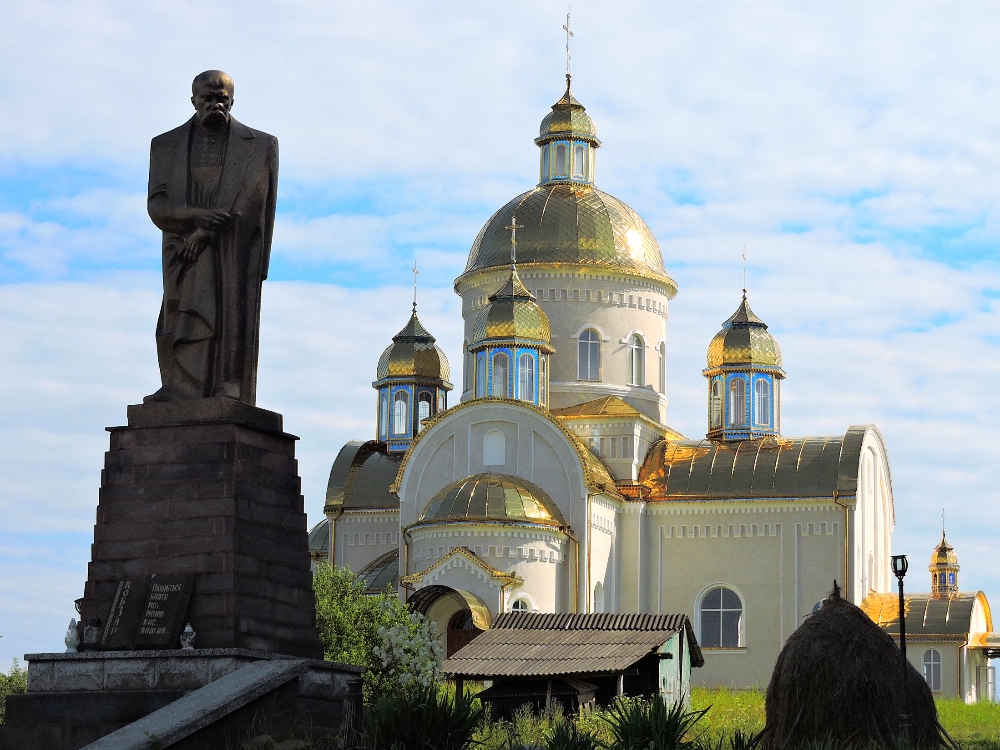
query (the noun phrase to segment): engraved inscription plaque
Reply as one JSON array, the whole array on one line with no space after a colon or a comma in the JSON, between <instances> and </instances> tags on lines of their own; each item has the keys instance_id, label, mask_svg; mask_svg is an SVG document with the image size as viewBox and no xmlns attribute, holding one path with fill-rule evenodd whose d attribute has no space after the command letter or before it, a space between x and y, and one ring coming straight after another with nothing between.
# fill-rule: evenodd
<instances>
[{"instance_id":1,"label":"engraved inscription plaque","mask_svg":"<svg viewBox=\"0 0 1000 750\"><path fill-rule=\"evenodd\" d=\"M132 648L146 604L148 582L147 578L133 578L120 581L98 645L99 650L127 650Z\"/></svg>"},{"instance_id":2,"label":"engraved inscription plaque","mask_svg":"<svg viewBox=\"0 0 1000 750\"><path fill-rule=\"evenodd\" d=\"M165 576L155 575L150 578L146 603L135 640L135 648L179 648L179 639L193 588L194 576Z\"/></svg>"}]
</instances>

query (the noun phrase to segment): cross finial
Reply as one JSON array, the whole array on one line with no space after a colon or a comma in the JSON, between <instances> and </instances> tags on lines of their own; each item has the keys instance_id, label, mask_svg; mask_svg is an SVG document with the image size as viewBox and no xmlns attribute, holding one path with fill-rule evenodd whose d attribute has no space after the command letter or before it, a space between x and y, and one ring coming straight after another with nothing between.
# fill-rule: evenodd
<instances>
[{"instance_id":1,"label":"cross finial","mask_svg":"<svg viewBox=\"0 0 1000 750\"><path fill-rule=\"evenodd\" d=\"M570 20L570 6L568 6L566 20L566 24L562 27L566 34L566 53L567 69L566 71L568 84L571 77L571 62L570 41L574 34L571 29Z\"/></svg>"},{"instance_id":2,"label":"cross finial","mask_svg":"<svg viewBox=\"0 0 1000 750\"><path fill-rule=\"evenodd\" d=\"M511 224L503 228L511 230L511 258L512 270L516 264L516 230L524 226L516 224L516 215L514 215L511 220Z\"/></svg>"},{"instance_id":3,"label":"cross finial","mask_svg":"<svg viewBox=\"0 0 1000 750\"><path fill-rule=\"evenodd\" d=\"M413 269L412 268L413 278L413 313L416 313L417 307L417 279L418 273L416 260L414 260Z\"/></svg>"},{"instance_id":4,"label":"cross finial","mask_svg":"<svg viewBox=\"0 0 1000 750\"><path fill-rule=\"evenodd\" d=\"M941 517L942 515L942 537L944 540L945 536L945 510L943 507Z\"/></svg>"},{"instance_id":5,"label":"cross finial","mask_svg":"<svg viewBox=\"0 0 1000 750\"><path fill-rule=\"evenodd\" d=\"M742 291L744 301L746 298L747 287L746 280L747 256L746 254L745 247L744 246L742 255L743 261L743 287Z\"/></svg>"}]
</instances>

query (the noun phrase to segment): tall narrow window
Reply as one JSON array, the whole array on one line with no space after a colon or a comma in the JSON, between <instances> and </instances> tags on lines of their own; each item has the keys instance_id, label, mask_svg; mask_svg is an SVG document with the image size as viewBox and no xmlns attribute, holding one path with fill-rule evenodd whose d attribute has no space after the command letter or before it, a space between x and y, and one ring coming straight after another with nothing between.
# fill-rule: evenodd
<instances>
[{"instance_id":1,"label":"tall narrow window","mask_svg":"<svg viewBox=\"0 0 1000 750\"><path fill-rule=\"evenodd\" d=\"M439 390L437 395L438 405L437 411L440 412L446 410L446 392L443 390Z\"/></svg>"},{"instance_id":2,"label":"tall narrow window","mask_svg":"<svg viewBox=\"0 0 1000 750\"><path fill-rule=\"evenodd\" d=\"M633 436L622 436L622 458L629 459L634 459L633 448Z\"/></svg>"},{"instance_id":3,"label":"tall narrow window","mask_svg":"<svg viewBox=\"0 0 1000 750\"><path fill-rule=\"evenodd\" d=\"M501 352L494 354L492 361L492 376L491 395L495 397L507 398L509 394L509 360L507 354Z\"/></svg>"},{"instance_id":4,"label":"tall narrow window","mask_svg":"<svg viewBox=\"0 0 1000 750\"><path fill-rule=\"evenodd\" d=\"M567 177L567 147L562 144L558 144L555 149L555 168L554 172L556 177Z\"/></svg>"},{"instance_id":5,"label":"tall narrow window","mask_svg":"<svg viewBox=\"0 0 1000 750\"><path fill-rule=\"evenodd\" d=\"M541 181L545 181L550 177L549 160L549 147L545 145L542 149Z\"/></svg>"},{"instance_id":6,"label":"tall narrow window","mask_svg":"<svg viewBox=\"0 0 1000 750\"><path fill-rule=\"evenodd\" d=\"M701 601L700 612L701 622L699 644L704 648L737 648L741 646L741 637L743 609L739 596L733 591L724 587L716 587L707 592Z\"/></svg>"},{"instance_id":7,"label":"tall narrow window","mask_svg":"<svg viewBox=\"0 0 1000 750\"><path fill-rule=\"evenodd\" d=\"M627 350L627 383L630 385L644 385L644 345L640 336L634 334L628 339Z\"/></svg>"},{"instance_id":8,"label":"tall narrow window","mask_svg":"<svg viewBox=\"0 0 1000 750\"><path fill-rule=\"evenodd\" d=\"M602 378L600 374L601 362L601 342L598 333L591 329L587 329L580 336L578 346L578 379L584 381L598 381Z\"/></svg>"},{"instance_id":9,"label":"tall narrow window","mask_svg":"<svg viewBox=\"0 0 1000 750\"><path fill-rule=\"evenodd\" d=\"M530 353L522 353L518 358L517 372L518 378L518 398L525 401L534 402L535 395L534 390L534 359Z\"/></svg>"},{"instance_id":10,"label":"tall narrow window","mask_svg":"<svg viewBox=\"0 0 1000 750\"><path fill-rule=\"evenodd\" d=\"M756 409L755 422L759 425L766 425L770 424L770 389L767 381L762 378L756 381L754 387L756 399Z\"/></svg>"},{"instance_id":11,"label":"tall narrow window","mask_svg":"<svg viewBox=\"0 0 1000 750\"><path fill-rule=\"evenodd\" d=\"M543 406L547 406L547 355L541 354L539 358L539 405Z\"/></svg>"},{"instance_id":12,"label":"tall narrow window","mask_svg":"<svg viewBox=\"0 0 1000 750\"><path fill-rule=\"evenodd\" d=\"M660 393L665 393L666 365L665 343L660 343L658 350L659 389Z\"/></svg>"},{"instance_id":13,"label":"tall narrow window","mask_svg":"<svg viewBox=\"0 0 1000 750\"><path fill-rule=\"evenodd\" d=\"M379 421L379 432L380 436L383 440L386 438L388 429L389 417L388 394L383 391L380 396Z\"/></svg>"},{"instance_id":14,"label":"tall narrow window","mask_svg":"<svg viewBox=\"0 0 1000 750\"><path fill-rule=\"evenodd\" d=\"M941 653L936 649L929 649L923 652L922 661L923 675L926 682L931 691L942 691L942 686L941 672L942 666Z\"/></svg>"},{"instance_id":15,"label":"tall narrow window","mask_svg":"<svg viewBox=\"0 0 1000 750\"><path fill-rule=\"evenodd\" d=\"M477 357L476 366L476 384L475 382L476 397L481 398L487 396L487 355L484 353Z\"/></svg>"},{"instance_id":16,"label":"tall narrow window","mask_svg":"<svg viewBox=\"0 0 1000 750\"><path fill-rule=\"evenodd\" d=\"M463 348L465 355L464 380L464 390L468 391L472 386L474 367L474 355L467 350L469 346L468 341L466 341Z\"/></svg>"},{"instance_id":17,"label":"tall narrow window","mask_svg":"<svg viewBox=\"0 0 1000 750\"><path fill-rule=\"evenodd\" d=\"M408 419L409 405L409 394L404 391L397 391L394 396L393 401L393 427L392 432L396 435L406 435L409 431Z\"/></svg>"},{"instance_id":18,"label":"tall narrow window","mask_svg":"<svg viewBox=\"0 0 1000 750\"><path fill-rule=\"evenodd\" d=\"M741 378L735 378L730 382L729 391L729 426L738 426L746 424L746 390L745 381Z\"/></svg>"},{"instance_id":19,"label":"tall narrow window","mask_svg":"<svg viewBox=\"0 0 1000 750\"><path fill-rule=\"evenodd\" d=\"M432 405L432 395L427 392L421 392L418 397L418 431L423 429L422 421L431 415Z\"/></svg>"},{"instance_id":20,"label":"tall narrow window","mask_svg":"<svg viewBox=\"0 0 1000 750\"><path fill-rule=\"evenodd\" d=\"M581 178L585 177L586 173L586 146L582 144L577 144L574 149L573 176Z\"/></svg>"},{"instance_id":21,"label":"tall narrow window","mask_svg":"<svg viewBox=\"0 0 1000 750\"><path fill-rule=\"evenodd\" d=\"M711 384L710 410L711 428L716 429L722 427L722 385L720 379L714 379Z\"/></svg>"}]
</instances>

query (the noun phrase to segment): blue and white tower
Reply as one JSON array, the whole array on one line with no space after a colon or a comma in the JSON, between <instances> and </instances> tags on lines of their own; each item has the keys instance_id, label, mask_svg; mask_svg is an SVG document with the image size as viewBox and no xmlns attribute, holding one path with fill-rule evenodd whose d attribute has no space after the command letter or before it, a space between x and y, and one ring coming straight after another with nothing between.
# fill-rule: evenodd
<instances>
[{"instance_id":1,"label":"blue and white tower","mask_svg":"<svg viewBox=\"0 0 1000 750\"><path fill-rule=\"evenodd\" d=\"M781 367L781 352L776 340L767 330L767 325L754 314L748 304L745 290L738 311L726 321L708 346L707 367L703 372L708 381L708 439L741 440L780 435L780 381L786 376Z\"/></svg>"}]
</instances>

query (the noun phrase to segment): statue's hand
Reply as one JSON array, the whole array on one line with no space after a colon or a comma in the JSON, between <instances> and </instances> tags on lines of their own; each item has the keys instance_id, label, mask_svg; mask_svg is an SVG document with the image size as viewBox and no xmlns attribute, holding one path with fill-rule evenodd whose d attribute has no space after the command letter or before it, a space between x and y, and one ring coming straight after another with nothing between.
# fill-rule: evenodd
<instances>
[{"instance_id":1,"label":"statue's hand","mask_svg":"<svg viewBox=\"0 0 1000 750\"><path fill-rule=\"evenodd\" d=\"M205 229L199 228L190 234L177 254L180 258L188 262L194 262L198 257L211 243L214 238L213 233Z\"/></svg>"},{"instance_id":2,"label":"statue's hand","mask_svg":"<svg viewBox=\"0 0 1000 750\"><path fill-rule=\"evenodd\" d=\"M219 231L225 228L231 220L230 215L226 212L214 209L196 208L189 208L190 216L190 220L199 228L207 230Z\"/></svg>"}]
</instances>

